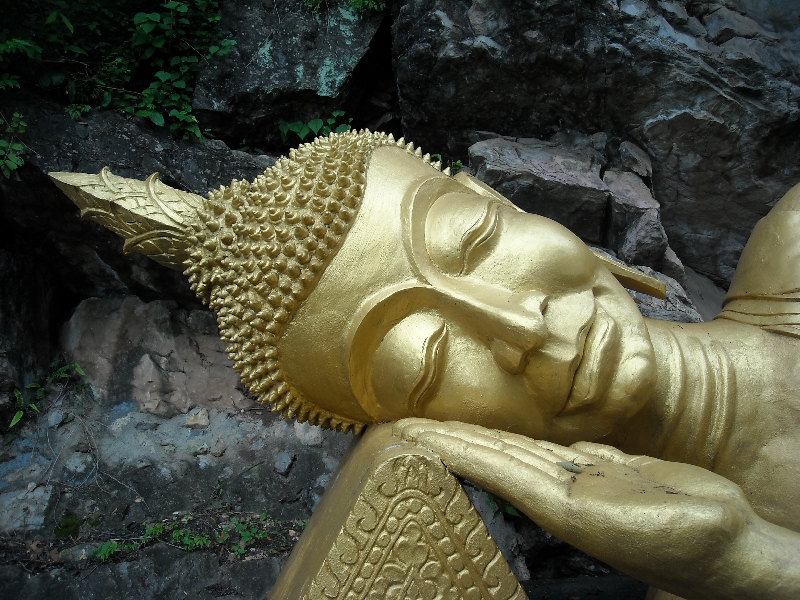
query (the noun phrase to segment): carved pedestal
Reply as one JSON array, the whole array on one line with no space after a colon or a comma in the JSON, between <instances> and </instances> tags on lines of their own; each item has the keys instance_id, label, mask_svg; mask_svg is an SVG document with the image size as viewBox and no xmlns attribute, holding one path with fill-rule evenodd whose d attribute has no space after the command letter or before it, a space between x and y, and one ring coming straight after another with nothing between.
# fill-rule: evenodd
<instances>
[{"instance_id":1,"label":"carved pedestal","mask_svg":"<svg viewBox=\"0 0 800 600\"><path fill-rule=\"evenodd\" d=\"M523 600L526 596L479 516L455 478L444 467L438 458L426 450L393 438L391 424L371 428L346 456L269 596L273 600L285 599L398 600L470 599Z\"/></svg>"}]
</instances>

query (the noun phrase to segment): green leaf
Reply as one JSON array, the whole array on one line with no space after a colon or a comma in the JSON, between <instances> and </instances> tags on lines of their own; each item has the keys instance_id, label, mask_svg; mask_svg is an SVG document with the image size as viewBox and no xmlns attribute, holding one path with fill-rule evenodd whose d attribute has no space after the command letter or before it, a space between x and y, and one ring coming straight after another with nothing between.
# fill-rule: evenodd
<instances>
[{"instance_id":1,"label":"green leaf","mask_svg":"<svg viewBox=\"0 0 800 600\"><path fill-rule=\"evenodd\" d=\"M156 26L155 23L147 23L147 22L140 25L140 29L146 34L148 34L154 30Z\"/></svg>"},{"instance_id":2,"label":"green leaf","mask_svg":"<svg viewBox=\"0 0 800 600\"><path fill-rule=\"evenodd\" d=\"M139 25L144 22L148 20L148 15L145 13L137 13L134 17L134 24Z\"/></svg>"},{"instance_id":3,"label":"green leaf","mask_svg":"<svg viewBox=\"0 0 800 600\"><path fill-rule=\"evenodd\" d=\"M22 394L19 389L15 389L14 392L15 398L18 403L23 403L24 401Z\"/></svg>"},{"instance_id":4,"label":"green leaf","mask_svg":"<svg viewBox=\"0 0 800 600\"><path fill-rule=\"evenodd\" d=\"M30 405L29 403L29 407L33 409L36 413L40 413L40 411L36 404L35 403L31 403Z\"/></svg>"},{"instance_id":5,"label":"green leaf","mask_svg":"<svg viewBox=\"0 0 800 600\"><path fill-rule=\"evenodd\" d=\"M332 116L337 118L345 115L345 112L343 111L338 110L332 112Z\"/></svg>"},{"instance_id":6,"label":"green leaf","mask_svg":"<svg viewBox=\"0 0 800 600\"><path fill-rule=\"evenodd\" d=\"M182 80L176 80L176 81L172 83L175 88L183 89L187 88L186 81Z\"/></svg>"},{"instance_id":7,"label":"green leaf","mask_svg":"<svg viewBox=\"0 0 800 600\"><path fill-rule=\"evenodd\" d=\"M85 372L79 364L75 363L71 364L75 370L78 374L82 376L86 376Z\"/></svg>"},{"instance_id":8,"label":"green leaf","mask_svg":"<svg viewBox=\"0 0 800 600\"><path fill-rule=\"evenodd\" d=\"M164 118L162 114L157 112L152 113L154 114L149 115L150 120L155 124L158 126L163 127L165 123L165 122Z\"/></svg>"},{"instance_id":9,"label":"green leaf","mask_svg":"<svg viewBox=\"0 0 800 600\"><path fill-rule=\"evenodd\" d=\"M323 125L323 121L320 119L315 119L311 121L308 124L309 129L314 132L315 136L319 132Z\"/></svg>"},{"instance_id":10,"label":"green leaf","mask_svg":"<svg viewBox=\"0 0 800 600\"><path fill-rule=\"evenodd\" d=\"M307 124L303 124L302 128L297 133L301 140L304 140L308 135L311 131Z\"/></svg>"},{"instance_id":11,"label":"green leaf","mask_svg":"<svg viewBox=\"0 0 800 600\"><path fill-rule=\"evenodd\" d=\"M159 79L163 82L165 82L171 79L171 75L168 73L164 71L158 71L155 75L155 77Z\"/></svg>"},{"instance_id":12,"label":"green leaf","mask_svg":"<svg viewBox=\"0 0 800 600\"><path fill-rule=\"evenodd\" d=\"M58 16L58 11L52 11L48 17L45 22L46 25L55 22Z\"/></svg>"},{"instance_id":13,"label":"green leaf","mask_svg":"<svg viewBox=\"0 0 800 600\"><path fill-rule=\"evenodd\" d=\"M351 125L347 124L341 124L335 129L335 133L340 133L348 131L351 129Z\"/></svg>"},{"instance_id":14,"label":"green leaf","mask_svg":"<svg viewBox=\"0 0 800 600\"><path fill-rule=\"evenodd\" d=\"M60 14L61 19L64 24L70 32L70 33L74 33L74 29L73 26L67 17L62 13L63 14Z\"/></svg>"},{"instance_id":15,"label":"green leaf","mask_svg":"<svg viewBox=\"0 0 800 600\"><path fill-rule=\"evenodd\" d=\"M12 419L11 424L10 422L9 428L13 427L20 422L24 415L24 411L17 411Z\"/></svg>"},{"instance_id":16,"label":"green leaf","mask_svg":"<svg viewBox=\"0 0 800 600\"><path fill-rule=\"evenodd\" d=\"M146 17L151 21L155 22L159 22L161 21L161 17L160 13L151 13Z\"/></svg>"},{"instance_id":17,"label":"green leaf","mask_svg":"<svg viewBox=\"0 0 800 600\"><path fill-rule=\"evenodd\" d=\"M66 46L66 50L69 50L78 54L82 54L88 56L88 53L83 49L77 46L73 45L68 45L70 46Z\"/></svg>"}]
</instances>

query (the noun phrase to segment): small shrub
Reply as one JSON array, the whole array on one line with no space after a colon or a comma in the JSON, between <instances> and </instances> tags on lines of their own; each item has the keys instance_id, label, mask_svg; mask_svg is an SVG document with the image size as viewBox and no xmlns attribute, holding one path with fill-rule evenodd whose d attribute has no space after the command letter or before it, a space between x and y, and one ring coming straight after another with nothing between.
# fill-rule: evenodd
<instances>
[{"instance_id":1,"label":"small shrub","mask_svg":"<svg viewBox=\"0 0 800 600\"><path fill-rule=\"evenodd\" d=\"M345 111L334 111L331 117L325 120L321 119L314 119L308 122L298 121L292 122L288 122L282 119L277 121L276 124L281 134L284 144L290 136L290 133L294 133L300 141L304 141L312 133L316 136L326 136L332 133L339 133L351 130L352 117L343 122ZM338 121L342 118L342 122Z\"/></svg>"}]
</instances>

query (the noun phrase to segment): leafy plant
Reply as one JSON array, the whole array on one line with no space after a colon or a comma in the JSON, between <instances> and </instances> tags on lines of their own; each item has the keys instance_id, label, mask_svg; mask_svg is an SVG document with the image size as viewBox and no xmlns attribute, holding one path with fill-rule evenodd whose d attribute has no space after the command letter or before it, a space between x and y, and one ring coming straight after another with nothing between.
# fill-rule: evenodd
<instances>
[{"instance_id":1,"label":"leafy plant","mask_svg":"<svg viewBox=\"0 0 800 600\"><path fill-rule=\"evenodd\" d=\"M10 3L4 10L4 22L0 34L0 90L12 87L36 87L53 91L56 98L65 98L69 105L67 112L75 119L86 112L85 106L119 108L129 115L147 118L157 126L167 127L179 135L201 137L203 133L191 109L191 97L199 62L225 55L236 42L225 38L225 33L219 30L219 0L194 0L155 2L144 0L30 0L24 3Z\"/></svg>"},{"instance_id":2,"label":"leafy plant","mask_svg":"<svg viewBox=\"0 0 800 600\"><path fill-rule=\"evenodd\" d=\"M19 389L14 389L14 398L16 411L8 427L9 430L21 422L26 414L40 413L39 403L43 400L49 387L57 382L62 382L65 388L71 383L75 382L80 376L85 376L85 372L77 363L61 364L60 359L55 359L50 366L52 370L48 373L41 373L25 387L32 391L34 401L27 400Z\"/></svg>"},{"instance_id":3,"label":"leafy plant","mask_svg":"<svg viewBox=\"0 0 800 600\"><path fill-rule=\"evenodd\" d=\"M0 137L0 170L7 179L11 176L11 172L21 167L24 163L23 155L27 147L21 140L18 135L25 132L27 125L22 119L20 113L14 112L9 122L0 112L0 127L4 127L3 133ZM3 89L2 84L0 80L0 89Z\"/></svg>"},{"instance_id":4,"label":"leafy plant","mask_svg":"<svg viewBox=\"0 0 800 600\"><path fill-rule=\"evenodd\" d=\"M512 504L503 499L486 491L487 495L486 503L496 516L500 513L516 517L520 517L522 516Z\"/></svg>"},{"instance_id":5,"label":"leafy plant","mask_svg":"<svg viewBox=\"0 0 800 600\"><path fill-rule=\"evenodd\" d=\"M459 171L464 168L462 161L459 159L454 161L449 159L447 166L451 169L451 174L455 175ZM442 155L438 153L430 154L433 161L443 162Z\"/></svg>"},{"instance_id":6,"label":"leafy plant","mask_svg":"<svg viewBox=\"0 0 800 600\"><path fill-rule=\"evenodd\" d=\"M332 115L327 119L314 119L308 122L298 121L290 122L280 119L276 123L281 134L283 142L286 142L290 133L294 133L303 142L312 131L314 135L326 136L332 133L339 133L351 130L352 117L345 122L339 122L339 119L345 116L345 111L333 111Z\"/></svg>"},{"instance_id":7,"label":"leafy plant","mask_svg":"<svg viewBox=\"0 0 800 600\"><path fill-rule=\"evenodd\" d=\"M188 551L193 551L203 547L207 548L211 546L211 540L207 537L203 535L198 535L187 529L178 529L172 532L172 538L174 543L181 546Z\"/></svg>"},{"instance_id":8,"label":"leafy plant","mask_svg":"<svg viewBox=\"0 0 800 600\"><path fill-rule=\"evenodd\" d=\"M110 560L114 555L124 550L124 546L116 541L108 540L100 546L90 551L90 555L94 556L99 560L103 562Z\"/></svg>"},{"instance_id":9,"label":"leafy plant","mask_svg":"<svg viewBox=\"0 0 800 600\"><path fill-rule=\"evenodd\" d=\"M87 104L71 104L64 109L71 119L76 120L80 118L84 114L90 111L91 107Z\"/></svg>"}]
</instances>

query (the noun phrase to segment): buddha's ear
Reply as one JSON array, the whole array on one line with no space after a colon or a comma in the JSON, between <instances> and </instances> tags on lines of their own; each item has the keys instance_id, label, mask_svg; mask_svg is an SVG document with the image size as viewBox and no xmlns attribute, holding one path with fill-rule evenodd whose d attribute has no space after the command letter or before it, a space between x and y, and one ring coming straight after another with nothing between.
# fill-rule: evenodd
<instances>
[{"instance_id":1,"label":"buddha's ear","mask_svg":"<svg viewBox=\"0 0 800 600\"><path fill-rule=\"evenodd\" d=\"M482 196L500 201L504 204L514 208L520 212L524 212L501 194L476 178L463 171L459 171L454 177L455 180L472 191Z\"/></svg>"}]
</instances>

